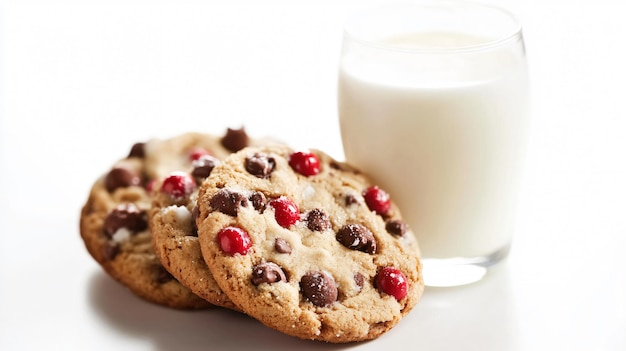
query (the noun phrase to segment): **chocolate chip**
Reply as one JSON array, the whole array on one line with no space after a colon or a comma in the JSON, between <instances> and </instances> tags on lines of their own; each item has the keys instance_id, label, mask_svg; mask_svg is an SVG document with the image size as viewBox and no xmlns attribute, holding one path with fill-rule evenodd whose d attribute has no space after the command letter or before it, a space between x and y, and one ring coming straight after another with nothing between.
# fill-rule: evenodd
<instances>
[{"instance_id":1,"label":"chocolate chip","mask_svg":"<svg viewBox=\"0 0 626 351\"><path fill-rule=\"evenodd\" d=\"M204 155L195 160L192 162L193 170L191 173L193 177L197 179L197 180L201 180L209 176L214 167L219 164L219 160L211 155Z\"/></svg>"},{"instance_id":2,"label":"chocolate chip","mask_svg":"<svg viewBox=\"0 0 626 351\"><path fill-rule=\"evenodd\" d=\"M363 225L359 224L349 224L342 227L337 233L336 238L341 244L350 249L356 250L372 254L376 252L376 241L371 231Z\"/></svg>"},{"instance_id":3,"label":"chocolate chip","mask_svg":"<svg viewBox=\"0 0 626 351\"><path fill-rule=\"evenodd\" d=\"M356 272L355 272L353 276L354 276L354 280L359 289L359 293L361 291L364 285L365 279L365 278L362 273Z\"/></svg>"},{"instance_id":4,"label":"chocolate chip","mask_svg":"<svg viewBox=\"0 0 626 351\"><path fill-rule=\"evenodd\" d=\"M197 236L198 234L197 219L199 215L199 209L197 205L192 209L191 216L192 232L192 236Z\"/></svg>"},{"instance_id":5,"label":"chocolate chip","mask_svg":"<svg viewBox=\"0 0 626 351\"><path fill-rule=\"evenodd\" d=\"M284 272L281 267L276 264L272 262L264 262L254 266L252 269L252 276L251 280L252 284L257 285L264 283L268 283L269 284L282 281L286 282L287 280L286 276Z\"/></svg>"},{"instance_id":6,"label":"chocolate chip","mask_svg":"<svg viewBox=\"0 0 626 351\"><path fill-rule=\"evenodd\" d=\"M139 174L127 168L123 167L113 167L105 177L105 186L108 191L112 192L117 189L122 187L135 186L141 185L142 180Z\"/></svg>"},{"instance_id":7,"label":"chocolate chip","mask_svg":"<svg viewBox=\"0 0 626 351\"><path fill-rule=\"evenodd\" d=\"M308 212L307 217L306 215L307 227L312 231L323 231L331 228L331 224L328 215L322 210L317 208Z\"/></svg>"},{"instance_id":8,"label":"chocolate chip","mask_svg":"<svg viewBox=\"0 0 626 351\"><path fill-rule=\"evenodd\" d=\"M222 189L213 195L210 201L210 204L213 209L225 214L235 217L237 216L239 207L248 207L248 202L247 198L243 195L239 193L231 191L227 189Z\"/></svg>"},{"instance_id":9,"label":"chocolate chip","mask_svg":"<svg viewBox=\"0 0 626 351\"><path fill-rule=\"evenodd\" d=\"M228 128L226 133L224 137L222 138L221 142L223 146L231 152L235 152L241 150L249 144L249 138L243 127L239 129L234 129Z\"/></svg>"},{"instance_id":10,"label":"chocolate chip","mask_svg":"<svg viewBox=\"0 0 626 351\"><path fill-rule=\"evenodd\" d=\"M261 192L256 192L251 195L250 195L249 199L251 202L253 206L258 212L263 213L265 208L267 204L267 199L265 195Z\"/></svg>"},{"instance_id":11,"label":"chocolate chip","mask_svg":"<svg viewBox=\"0 0 626 351\"><path fill-rule=\"evenodd\" d=\"M285 239L281 238L276 238L275 241L274 247L277 252L282 253L290 254L292 251L292 249L290 245Z\"/></svg>"},{"instance_id":12,"label":"chocolate chip","mask_svg":"<svg viewBox=\"0 0 626 351\"><path fill-rule=\"evenodd\" d=\"M355 204L358 204L359 202L358 198L352 194L347 194L345 197L345 206L348 207Z\"/></svg>"},{"instance_id":13,"label":"chocolate chip","mask_svg":"<svg viewBox=\"0 0 626 351\"><path fill-rule=\"evenodd\" d=\"M265 154L255 153L255 154L246 158L245 163L245 167L248 172L258 178L264 179L269 178L270 174L274 169L276 164L275 159Z\"/></svg>"},{"instance_id":14,"label":"chocolate chip","mask_svg":"<svg viewBox=\"0 0 626 351\"><path fill-rule=\"evenodd\" d=\"M393 235L398 236L402 236L406 233L408 229L408 225L401 220L388 220L385 227L387 231L388 232Z\"/></svg>"},{"instance_id":15,"label":"chocolate chip","mask_svg":"<svg viewBox=\"0 0 626 351\"><path fill-rule=\"evenodd\" d=\"M301 291L304 297L317 306L323 307L331 304L338 299L338 290L334 278L329 273L320 271L310 271L301 278L300 285Z\"/></svg>"},{"instance_id":16,"label":"chocolate chip","mask_svg":"<svg viewBox=\"0 0 626 351\"><path fill-rule=\"evenodd\" d=\"M139 143L136 143L132 146L127 158L135 157L140 158L144 158L145 156L145 143L141 142L137 142Z\"/></svg>"},{"instance_id":17,"label":"chocolate chip","mask_svg":"<svg viewBox=\"0 0 626 351\"><path fill-rule=\"evenodd\" d=\"M140 209L132 203L125 203L119 205L106 216L104 223L104 229L105 233L108 237L112 237L115 232L121 228L125 228L134 233L147 229L148 225L147 224L146 212Z\"/></svg>"}]
</instances>

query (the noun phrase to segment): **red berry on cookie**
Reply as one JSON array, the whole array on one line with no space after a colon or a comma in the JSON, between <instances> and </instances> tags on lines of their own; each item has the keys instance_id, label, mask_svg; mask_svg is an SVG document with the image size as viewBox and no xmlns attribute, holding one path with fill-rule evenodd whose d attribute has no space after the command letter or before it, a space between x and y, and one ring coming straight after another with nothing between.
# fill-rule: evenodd
<instances>
[{"instance_id":1,"label":"red berry on cookie","mask_svg":"<svg viewBox=\"0 0 626 351\"><path fill-rule=\"evenodd\" d=\"M407 295L408 291L408 282L406 277L399 269L392 267L385 267L380 270L376 276L376 286L378 290L389 295L393 296L396 300L400 301Z\"/></svg>"},{"instance_id":2,"label":"red berry on cookie","mask_svg":"<svg viewBox=\"0 0 626 351\"><path fill-rule=\"evenodd\" d=\"M246 231L242 229L237 227L230 226L224 228L220 230L217 236L218 242L220 247L223 251L231 256L237 254L245 255L253 244L249 235Z\"/></svg>"},{"instance_id":3,"label":"red berry on cookie","mask_svg":"<svg viewBox=\"0 0 626 351\"><path fill-rule=\"evenodd\" d=\"M275 213L275 218L279 225L286 228L293 224L297 222L299 218L299 209L297 205L290 199L284 196L280 196L279 198L274 199L269 202L269 205L274 209Z\"/></svg>"},{"instance_id":4,"label":"red berry on cookie","mask_svg":"<svg viewBox=\"0 0 626 351\"><path fill-rule=\"evenodd\" d=\"M199 159L203 156L205 156L210 155L209 151L204 148L200 147L195 147L191 149L190 149L188 153L190 161L195 161Z\"/></svg>"},{"instance_id":5,"label":"red berry on cookie","mask_svg":"<svg viewBox=\"0 0 626 351\"><path fill-rule=\"evenodd\" d=\"M289 157L289 164L296 172L306 176L311 176L315 175L319 173L321 169L320 161L318 157L314 154L309 152L293 152Z\"/></svg>"},{"instance_id":6,"label":"red berry on cookie","mask_svg":"<svg viewBox=\"0 0 626 351\"><path fill-rule=\"evenodd\" d=\"M196 183L194 179L189 175L185 173L181 172L173 172L167 177L163 180L161 187L161 192L165 193L169 195L173 198L183 198L187 196L193 192L196 187Z\"/></svg>"},{"instance_id":7,"label":"red berry on cookie","mask_svg":"<svg viewBox=\"0 0 626 351\"><path fill-rule=\"evenodd\" d=\"M373 186L368 188L363 192L363 196L367 205L370 210L375 212L380 215L385 215L389 210L391 206L391 202L389 194L383 190L376 186Z\"/></svg>"}]
</instances>

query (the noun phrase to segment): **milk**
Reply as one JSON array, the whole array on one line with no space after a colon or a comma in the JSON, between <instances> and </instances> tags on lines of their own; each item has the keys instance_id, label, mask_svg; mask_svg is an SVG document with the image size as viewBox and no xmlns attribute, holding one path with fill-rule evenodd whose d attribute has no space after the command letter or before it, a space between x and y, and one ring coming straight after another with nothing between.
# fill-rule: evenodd
<instances>
[{"instance_id":1,"label":"milk","mask_svg":"<svg viewBox=\"0 0 626 351\"><path fill-rule=\"evenodd\" d=\"M506 44L497 49L463 50L453 53L433 54L432 50L481 44L491 39L452 33L419 33L384 40L381 44L394 46L395 50L382 50L369 44L350 43L361 47L346 48L341 63L338 89L340 125L346 160L364 171L382 188L389 192L418 239L423 256L428 258L475 257L487 256L509 245L514 232L516 207L527 128L528 112L528 94L526 66L522 55ZM426 48L432 52L422 52Z\"/></svg>"}]
</instances>

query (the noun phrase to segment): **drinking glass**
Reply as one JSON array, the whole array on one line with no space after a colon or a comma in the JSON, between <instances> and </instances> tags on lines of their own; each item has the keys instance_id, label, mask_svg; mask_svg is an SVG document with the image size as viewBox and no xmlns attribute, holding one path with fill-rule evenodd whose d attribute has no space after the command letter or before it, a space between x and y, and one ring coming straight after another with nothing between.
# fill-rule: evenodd
<instances>
[{"instance_id":1,"label":"drinking glass","mask_svg":"<svg viewBox=\"0 0 626 351\"><path fill-rule=\"evenodd\" d=\"M388 5L354 13L346 22L339 70L338 101L339 120L346 161L361 169L386 191L399 207L403 217L417 237L421 250L425 282L428 286L457 286L480 280L492 266L502 261L507 256L515 232L517 207L529 119L528 78L524 44L520 22L508 11L497 7L462 1L438 1L401 5Z\"/></svg>"}]
</instances>

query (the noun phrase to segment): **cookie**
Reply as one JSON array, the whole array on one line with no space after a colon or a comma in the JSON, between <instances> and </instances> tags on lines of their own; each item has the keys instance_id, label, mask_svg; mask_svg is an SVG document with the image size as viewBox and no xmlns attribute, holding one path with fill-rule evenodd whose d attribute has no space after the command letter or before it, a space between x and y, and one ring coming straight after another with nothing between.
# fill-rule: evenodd
<instances>
[{"instance_id":1,"label":"cookie","mask_svg":"<svg viewBox=\"0 0 626 351\"><path fill-rule=\"evenodd\" d=\"M210 307L210 303L194 294L188 288L183 286L162 266L153 249L152 233L149 227L148 216L152 202L151 190L155 181L178 169L190 164L189 158L183 159L172 149L192 145L202 145L202 141L213 137L197 133L188 133L166 140L153 139L147 142L134 144L128 156L115 163L108 173L96 180L81 211L80 224L80 234L90 255L95 259L110 276L127 287L138 296L148 301L170 307L184 309L194 309ZM247 144L245 133L241 130L229 130L222 142L234 151ZM191 153L200 151L189 149Z\"/></svg>"},{"instance_id":2,"label":"cookie","mask_svg":"<svg viewBox=\"0 0 626 351\"><path fill-rule=\"evenodd\" d=\"M398 209L383 190L373 185L364 175L347 165L336 161L321 151L295 152L286 145L244 149L226 158L202 184L197 201L199 212L197 217L198 235L203 256L218 285L243 311L271 328L296 337L340 343L373 339L394 327L418 302L424 289L418 244L412 232L404 222Z\"/></svg>"},{"instance_id":3,"label":"cookie","mask_svg":"<svg viewBox=\"0 0 626 351\"><path fill-rule=\"evenodd\" d=\"M239 311L239 309L218 286L202 257L197 235L197 228L195 224L196 200L199 186L221 159L253 142L247 136L243 130L236 131L230 130L224 137L204 136L199 139L186 139L183 144L178 140L163 144L160 154L167 153L178 160L178 169L165 176L165 178L157 180L153 194L153 205L149 215L154 250L165 268L184 285L190 288L194 293L215 305Z\"/></svg>"}]
</instances>

